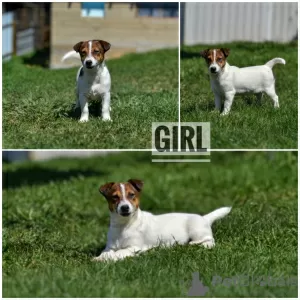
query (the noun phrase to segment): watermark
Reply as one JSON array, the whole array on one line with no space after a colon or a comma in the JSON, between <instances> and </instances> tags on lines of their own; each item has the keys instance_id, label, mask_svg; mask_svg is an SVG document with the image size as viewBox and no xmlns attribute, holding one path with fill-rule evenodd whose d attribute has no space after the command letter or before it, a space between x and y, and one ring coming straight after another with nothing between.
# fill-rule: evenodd
<instances>
[{"instance_id":1,"label":"watermark","mask_svg":"<svg viewBox=\"0 0 300 300\"><path fill-rule=\"evenodd\" d=\"M154 122L152 125L152 156L157 156L151 160L154 162L181 162L179 161L188 162L210 162L210 122L192 122L180 123L180 125L176 122L163 122L165 123ZM166 156L170 156L172 158L167 158ZM206 155L206 159L202 157ZM161 159L156 157L161 156Z\"/></svg>"},{"instance_id":2,"label":"watermark","mask_svg":"<svg viewBox=\"0 0 300 300\"><path fill-rule=\"evenodd\" d=\"M194 297L205 296L208 291L209 291L209 287L205 286L199 277L199 273L198 272L194 272L192 275L192 281L190 282L181 282L182 288L183 293L185 294L184 296Z\"/></svg>"},{"instance_id":3,"label":"watermark","mask_svg":"<svg viewBox=\"0 0 300 300\"><path fill-rule=\"evenodd\" d=\"M210 285L212 289L215 286L229 287L238 286L250 286L254 288L269 286L270 287L287 287L298 286L298 276L278 276L278 277L267 275L258 276L256 275L248 275L244 274L230 277L226 277L215 275L211 278ZM209 292L210 288L203 283L197 271L192 274L192 280L185 282L181 282L183 292L185 296L196 297L203 297Z\"/></svg>"}]
</instances>

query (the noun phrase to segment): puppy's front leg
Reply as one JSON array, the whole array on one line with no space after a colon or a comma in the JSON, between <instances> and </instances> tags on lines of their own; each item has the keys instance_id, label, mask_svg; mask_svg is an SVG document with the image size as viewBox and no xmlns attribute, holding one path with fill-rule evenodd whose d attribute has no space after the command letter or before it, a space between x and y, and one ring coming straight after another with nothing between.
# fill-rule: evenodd
<instances>
[{"instance_id":1,"label":"puppy's front leg","mask_svg":"<svg viewBox=\"0 0 300 300\"><path fill-rule=\"evenodd\" d=\"M76 93L76 99L75 108L73 109L77 110L75 109L80 108L79 93L78 88L77 86Z\"/></svg>"},{"instance_id":2,"label":"puppy's front leg","mask_svg":"<svg viewBox=\"0 0 300 300\"><path fill-rule=\"evenodd\" d=\"M214 96L215 106L216 110L221 111L221 97L218 93L214 92Z\"/></svg>"},{"instance_id":3,"label":"puppy's front leg","mask_svg":"<svg viewBox=\"0 0 300 300\"><path fill-rule=\"evenodd\" d=\"M77 98L75 104L75 106L74 110L77 110L75 109L80 108L80 103L79 98Z\"/></svg>"},{"instance_id":4,"label":"puppy's front leg","mask_svg":"<svg viewBox=\"0 0 300 300\"><path fill-rule=\"evenodd\" d=\"M220 114L223 115L227 115L230 111L233 101L235 93L234 91L229 91L231 92L226 92L225 94L224 109L222 113Z\"/></svg>"},{"instance_id":5,"label":"puppy's front leg","mask_svg":"<svg viewBox=\"0 0 300 300\"><path fill-rule=\"evenodd\" d=\"M141 250L140 248L134 247L128 247L130 248L121 249L116 251L108 250L104 250L99 257L94 258L94 260L99 261L111 261L109 260L115 261L124 259L126 257L134 256L141 252L147 250Z\"/></svg>"},{"instance_id":6,"label":"puppy's front leg","mask_svg":"<svg viewBox=\"0 0 300 300\"><path fill-rule=\"evenodd\" d=\"M102 120L105 121L109 121L111 120L110 113L110 92L106 92L101 95L102 99Z\"/></svg>"},{"instance_id":7,"label":"puppy's front leg","mask_svg":"<svg viewBox=\"0 0 300 300\"><path fill-rule=\"evenodd\" d=\"M81 116L79 122L87 122L89 118L89 114L88 103L86 96L84 94L80 94L79 96L79 100L81 109Z\"/></svg>"}]
</instances>

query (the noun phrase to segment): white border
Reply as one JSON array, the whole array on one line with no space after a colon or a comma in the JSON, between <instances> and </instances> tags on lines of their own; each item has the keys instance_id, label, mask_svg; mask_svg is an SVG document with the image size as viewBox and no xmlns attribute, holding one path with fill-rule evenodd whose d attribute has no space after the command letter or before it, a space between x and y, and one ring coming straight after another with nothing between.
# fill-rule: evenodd
<instances>
[{"instance_id":1,"label":"white border","mask_svg":"<svg viewBox=\"0 0 300 300\"><path fill-rule=\"evenodd\" d=\"M299 137L298 140L298 149L210 149L211 152L274 152L272 151L281 152L285 152L298 151L299 147ZM110 152L150 152L153 150L151 149L89 149L60 149L59 151L88 151L103 152L101 151ZM180 124L180 2L208 2L208 1L192 1L179 1L179 37L178 41L179 47L179 67L178 65L179 72L178 76L179 78L178 87L179 85L178 110L178 117L179 117L178 121ZM1 133L0 140L1 148L5 151L58 151L57 149L41 149L43 150L35 149L3 149L2 146L2 108L0 114L1 126ZM275 0L271 1L267 0L259 0L250 2L285 2L282 0ZM298 262L299 260L300 249L299 246L299 239L300 235L299 230L299 221L298 224ZM300 125L299 121L300 117L299 108L298 109L298 136L299 134ZM2 63L1 65L1 92L2 90ZM298 182L298 204L300 199L299 192L299 179ZM298 79L298 104L299 102L299 89L300 85ZM226 2L248 2L250 1L234 1L230 0ZM289 2L298 2L298 13L299 11L299 2L294 0L289 0ZM299 174L299 167L300 159L298 154L298 176ZM300 220L300 215L299 204L298 207L298 220ZM0 291L0 295L2 298L2 285L1 283ZM209 2L220 2L220 0L210 0ZM300 54L298 50L298 62L300 61ZM298 296L299 294L299 277L298 275ZM80 299L96 299L94 298L77 298ZM2 257L1 259L1 275L2 273ZM152 0L152 2L161 2L163 1ZM300 70L299 62L298 65L298 75ZM2 186L2 171L1 173L1 188ZM119 1L111 0L110 2L121 2ZM299 14L298 16L298 30L299 28ZM1 235L1 248L2 246L2 233ZM55 2L67 2L59 0ZM18 2L28 2L26 1L22 0ZM1 50L1 60L2 58L2 48ZM1 210L1 220L2 218L2 208ZM243 298L235 298L241 300L245 298ZM54 299L52 298L42 298L45 299ZM167 0L166 2L175 2ZM46 2L51 3L51 1L43 1ZM2 14L2 5L1 7L1 16ZM1 41L2 39L2 30L1 32ZM30 1L33 2L41 2L39 1ZM104 299L112 299L110 298L101 298ZM171 298L162 298L165 299L173 299ZM2 159L1 161L1 169L2 167ZM99 2L97 1L89 1L92 2ZM26 299L33 299L31 298L23 298ZM32 298L35 299L42 299L40 298ZM175 298L178 299L185 299L183 298ZM232 299L230 298L222 298L225 299ZM2 221L0 227L2 228ZM260 298L263 299L269 299L267 298ZM133 2L132 0L127 2ZM81 2L79 1L73 1L76 2ZM115 298L118 299L123 299L121 298ZM2 194L1 199L2 201Z\"/></svg>"}]
</instances>

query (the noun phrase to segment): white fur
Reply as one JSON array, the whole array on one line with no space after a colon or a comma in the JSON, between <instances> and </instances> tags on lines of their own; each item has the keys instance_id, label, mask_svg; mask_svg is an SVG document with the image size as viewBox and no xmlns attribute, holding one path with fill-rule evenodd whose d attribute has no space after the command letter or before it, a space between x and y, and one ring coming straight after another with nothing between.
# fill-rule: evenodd
<instances>
[{"instance_id":1,"label":"white fur","mask_svg":"<svg viewBox=\"0 0 300 300\"><path fill-rule=\"evenodd\" d=\"M120 184L120 188L122 196L122 200L119 203L117 207L117 213L120 214L121 214L121 210L123 205L127 205L129 207L129 211L127 212L132 213L134 212L134 208L130 201L126 198L125 187L125 185L121 183Z\"/></svg>"},{"instance_id":2,"label":"white fur","mask_svg":"<svg viewBox=\"0 0 300 300\"><path fill-rule=\"evenodd\" d=\"M271 60L264 65L240 68L229 65L226 61L225 67L222 69L217 63L215 59L215 51L213 63L209 67L210 81L215 100L215 105L216 109L221 110L221 103L224 98L224 109L221 115L225 115L229 113L232 105L235 94L250 93L255 93L259 101L262 97L262 92L266 93L272 99L275 108L279 108L279 102L275 90L275 81L272 68L275 64L285 64L285 60L281 58L275 58ZM214 73L210 70L215 68Z\"/></svg>"},{"instance_id":3,"label":"white fur","mask_svg":"<svg viewBox=\"0 0 300 300\"><path fill-rule=\"evenodd\" d=\"M179 213L172 213L160 215L154 215L148 212L141 211L138 207L129 217L124 217L115 212L111 212L110 225L108 233L106 246L102 253L97 257L93 259L97 261L119 260L129 256L133 256L139 253L160 245L167 246L171 246L176 243L181 244L200 244L207 248L212 248L215 244L211 227L212 223L218 219L222 218L230 212L231 207L225 207L216 210L204 216L195 214Z\"/></svg>"},{"instance_id":4,"label":"white fur","mask_svg":"<svg viewBox=\"0 0 300 300\"><path fill-rule=\"evenodd\" d=\"M106 66L104 60L101 64L94 58L91 52L92 41L89 41L89 52L82 65L78 71L76 79L77 84L76 97L77 95L76 108L81 107L81 116L79 122L87 122L89 118L88 102L89 100L102 98L102 120L106 121L111 120L110 113L110 95L111 81L110 74ZM63 56L62 61L71 58L76 58L80 59L79 54L75 51L70 51ZM86 63L88 60L92 61L92 69L87 68ZM83 70L83 76L79 76L82 68Z\"/></svg>"}]
</instances>

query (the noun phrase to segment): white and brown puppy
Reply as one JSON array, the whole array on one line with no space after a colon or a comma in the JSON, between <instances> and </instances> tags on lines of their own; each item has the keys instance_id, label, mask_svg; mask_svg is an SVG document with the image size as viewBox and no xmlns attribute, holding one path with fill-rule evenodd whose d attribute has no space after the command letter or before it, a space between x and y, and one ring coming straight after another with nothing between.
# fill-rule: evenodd
<instances>
[{"instance_id":1,"label":"white and brown puppy","mask_svg":"<svg viewBox=\"0 0 300 300\"><path fill-rule=\"evenodd\" d=\"M285 60L281 58L274 58L263 65L240 68L229 65L227 60L230 50L225 48L219 49L206 49L199 54L206 60L210 77L211 88L214 94L215 106L221 112L221 103L224 98L224 109L221 115L225 115L229 113L232 105L235 94L251 93L256 95L258 100L261 100L263 93L266 93L272 99L275 108L279 108L279 102L275 90L275 81L272 69L275 64L285 64Z\"/></svg>"},{"instance_id":2,"label":"white and brown puppy","mask_svg":"<svg viewBox=\"0 0 300 300\"><path fill-rule=\"evenodd\" d=\"M140 209L140 196L143 186L142 180L131 179L127 182L121 183L110 182L105 184L99 188L100 193L107 199L108 205L110 212L110 224L108 233L106 246L101 255L93 259L97 261L116 260L122 259L129 256L133 256L139 253L160 245L169 246L176 244L198 244L211 249L215 244L211 227L212 223L218 219L222 218L230 212L231 208L229 207L220 208L204 216L196 214L178 213L171 213L159 215L154 215Z\"/></svg>"},{"instance_id":3,"label":"white and brown puppy","mask_svg":"<svg viewBox=\"0 0 300 300\"><path fill-rule=\"evenodd\" d=\"M105 64L105 52L109 50L111 46L108 42L101 40L91 40L87 41L82 41L73 46L74 51L67 52L62 59L62 61L72 57L79 58L81 59L82 65L78 71L76 79L77 83L77 95L76 108L81 107L81 113L80 122L86 122L89 118L88 102L92 99L102 99L102 118L104 121L111 120L110 113L110 96L111 80L109 71Z\"/></svg>"}]
</instances>

